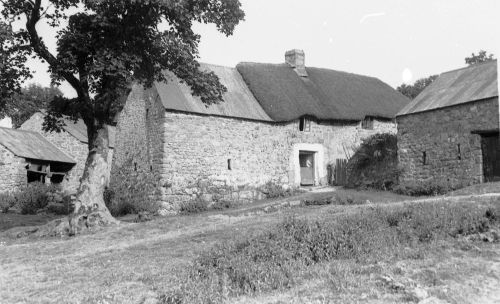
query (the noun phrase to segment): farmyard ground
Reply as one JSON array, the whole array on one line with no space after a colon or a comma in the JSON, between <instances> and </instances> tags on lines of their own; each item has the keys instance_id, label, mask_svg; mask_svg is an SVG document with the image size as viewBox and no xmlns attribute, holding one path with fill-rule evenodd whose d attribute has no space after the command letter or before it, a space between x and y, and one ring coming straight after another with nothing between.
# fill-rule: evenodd
<instances>
[{"instance_id":1,"label":"farmyard ground","mask_svg":"<svg viewBox=\"0 0 500 304\"><path fill-rule=\"evenodd\" d=\"M357 212L363 208L371 208L374 204L385 203L388 208L410 198L384 193L363 192L373 204L350 206L331 205L318 207L269 208L269 206L286 205L281 201L262 202L254 206L221 212L214 212L190 216L159 218L153 221L139 224L124 222L119 226L94 234L65 239L26 239L14 240L3 237L0 241L0 303L154 303L153 299L175 285L179 275L199 253L218 243L265 231L290 214L311 219L334 220L337 215L349 212ZM396 303L417 301L412 295L416 287L424 289L427 294L453 303L499 303L500 296L500 243L473 243L457 240L448 242L443 241L415 249L403 259L372 261L337 261L313 266L303 282L294 288L273 294L265 294L252 298L238 298L230 301L241 303ZM460 196L448 199L455 201L467 200L473 203L491 200L491 196L475 197ZM296 201L305 197L325 197L333 194L324 192L312 194L308 193L286 201ZM491 190L473 189L472 192L495 192L496 187L490 186ZM461 191L458 195L468 195L473 193Z\"/></svg>"}]
</instances>

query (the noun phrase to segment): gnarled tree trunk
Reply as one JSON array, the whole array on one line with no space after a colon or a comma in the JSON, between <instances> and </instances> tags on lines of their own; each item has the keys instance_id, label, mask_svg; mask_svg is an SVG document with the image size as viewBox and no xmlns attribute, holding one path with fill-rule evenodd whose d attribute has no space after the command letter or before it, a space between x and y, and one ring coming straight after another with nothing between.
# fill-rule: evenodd
<instances>
[{"instance_id":1,"label":"gnarled tree trunk","mask_svg":"<svg viewBox=\"0 0 500 304\"><path fill-rule=\"evenodd\" d=\"M105 204L103 196L109 172L108 160L109 144L109 136L107 128L104 126L95 131L89 128L89 147L90 151L86 163L84 171L74 203L74 211L69 218L69 232L71 236L86 230L91 230L99 227L106 226L118 223L111 215Z\"/></svg>"}]
</instances>

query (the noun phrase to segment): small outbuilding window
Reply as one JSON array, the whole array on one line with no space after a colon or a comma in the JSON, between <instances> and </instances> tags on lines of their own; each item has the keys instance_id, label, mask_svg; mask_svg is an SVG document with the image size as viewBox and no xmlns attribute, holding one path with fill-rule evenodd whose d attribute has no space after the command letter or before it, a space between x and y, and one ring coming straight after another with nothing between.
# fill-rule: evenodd
<instances>
[{"instance_id":1,"label":"small outbuilding window","mask_svg":"<svg viewBox=\"0 0 500 304\"><path fill-rule=\"evenodd\" d=\"M227 162L227 166L228 170L232 170L232 164L231 159L228 159Z\"/></svg>"},{"instance_id":2,"label":"small outbuilding window","mask_svg":"<svg viewBox=\"0 0 500 304\"><path fill-rule=\"evenodd\" d=\"M299 131L308 132L310 132L311 128L311 120L310 120L305 117L301 117L299 123Z\"/></svg>"},{"instance_id":3,"label":"small outbuilding window","mask_svg":"<svg viewBox=\"0 0 500 304\"><path fill-rule=\"evenodd\" d=\"M134 171L137 171L137 164L138 163L134 162Z\"/></svg>"},{"instance_id":4,"label":"small outbuilding window","mask_svg":"<svg viewBox=\"0 0 500 304\"><path fill-rule=\"evenodd\" d=\"M457 144L457 159L460 160L462 159L461 146L460 144Z\"/></svg>"},{"instance_id":5,"label":"small outbuilding window","mask_svg":"<svg viewBox=\"0 0 500 304\"><path fill-rule=\"evenodd\" d=\"M422 161L423 165L427 165L427 153L424 151L422 154Z\"/></svg>"},{"instance_id":6,"label":"small outbuilding window","mask_svg":"<svg viewBox=\"0 0 500 304\"><path fill-rule=\"evenodd\" d=\"M374 121L373 117L365 117L361 124L362 125L362 129L373 130L374 126Z\"/></svg>"}]
</instances>

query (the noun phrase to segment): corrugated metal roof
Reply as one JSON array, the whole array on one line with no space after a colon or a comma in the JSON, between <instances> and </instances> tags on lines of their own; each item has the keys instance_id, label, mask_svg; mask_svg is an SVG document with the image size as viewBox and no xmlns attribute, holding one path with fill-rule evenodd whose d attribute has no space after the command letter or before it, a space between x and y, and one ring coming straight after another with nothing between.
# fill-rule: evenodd
<instances>
[{"instance_id":1,"label":"corrugated metal roof","mask_svg":"<svg viewBox=\"0 0 500 304\"><path fill-rule=\"evenodd\" d=\"M266 113L251 92L236 69L232 68L206 64L201 64L201 69L212 71L219 77L221 83L227 88L227 92L223 96L224 102L207 106L203 103L199 97L194 97L191 93L191 89L185 83L181 83L172 73L166 72L169 80L168 82L156 83L155 85L165 109L212 115L226 116L265 121L271 121L271 119Z\"/></svg>"},{"instance_id":2,"label":"corrugated metal roof","mask_svg":"<svg viewBox=\"0 0 500 304\"><path fill-rule=\"evenodd\" d=\"M443 73L430 85L423 91L409 104L398 113L399 116L442 108L469 102L498 96L497 79L497 61L495 60L464 68Z\"/></svg>"},{"instance_id":3,"label":"corrugated metal roof","mask_svg":"<svg viewBox=\"0 0 500 304\"><path fill-rule=\"evenodd\" d=\"M0 126L0 144L19 157L40 160L73 164L77 163L74 160L56 147L47 140L40 134L36 132L16 129L2 128Z\"/></svg>"},{"instance_id":4,"label":"corrugated metal roof","mask_svg":"<svg viewBox=\"0 0 500 304\"><path fill-rule=\"evenodd\" d=\"M236 67L254 95L269 116L276 121L289 121L306 115L310 115L320 119L331 120L361 120L368 116L373 116L387 118L394 118L397 112L409 103L408 99L385 83L376 78L327 69L306 67L308 77L299 77L295 71L287 64L240 63Z\"/></svg>"}]
</instances>

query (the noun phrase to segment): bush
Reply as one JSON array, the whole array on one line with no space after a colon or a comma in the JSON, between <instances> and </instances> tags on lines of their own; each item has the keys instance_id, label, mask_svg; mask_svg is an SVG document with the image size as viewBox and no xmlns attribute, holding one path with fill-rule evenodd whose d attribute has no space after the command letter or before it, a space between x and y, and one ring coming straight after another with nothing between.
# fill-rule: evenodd
<instances>
[{"instance_id":1,"label":"bush","mask_svg":"<svg viewBox=\"0 0 500 304\"><path fill-rule=\"evenodd\" d=\"M52 185L48 186L38 182L30 183L15 193L16 204L19 208L22 214L36 214L37 211L44 208L48 205L49 201L49 193L53 193L57 191L57 185Z\"/></svg>"},{"instance_id":2,"label":"bush","mask_svg":"<svg viewBox=\"0 0 500 304\"><path fill-rule=\"evenodd\" d=\"M185 202L181 203L179 212L182 214L192 214L197 213L204 212L209 210L208 202L204 201L200 199L197 199L197 200Z\"/></svg>"},{"instance_id":3,"label":"bush","mask_svg":"<svg viewBox=\"0 0 500 304\"><path fill-rule=\"evenodd\" d=\"M111 180L109 188L104 191L104 198L107 208L113 216L121 216L129 214L137 214L141 212L156 213L160 207L156 199L160 194L161 186L155 176L149 171L135 171L131 172L129 168L135 168L133 158L129 158L120 169L119 167L113 176L117 176Z\"/></svg>"},{"instance_id":4,"label":"bush","mask_svg":"<svg viewBox=\"0 0 500 304\"><path fill-rule=\"evenodd\" d=\"M162 303L208 303L219 303L232 296L249 295L292 287L308 267L318 263L339 259L358 259L369 256L375 258L398 252L398 248L405 248L435 240L487 231L490 227L499 225L500 204L498 202L479 206L466 203L455 203L441 202L432 204L424 203L388 208L379 207L352 214L341 215L334 221L312 221L288 217L281 223L264 233L227 243L220 243L196 259L178 289L161 297Z\"/></svg>"},{"instance_id":5,"label":"bush","mask_svg":"<svg viewBox=\"0 0 500 304\"><path fill-rule=\"evenodd\" d=\"M324 205L328 205L332 204L337 205L360 205L366 203L366 199L361 196L353 195L348 194L344 192L337 192L331 197L319 199L305 200L302 201L302 205L306 206L310 206L317 205L315 206Z\"/></svg>"},{"instance_id":6,"label":"bush","mask_svg":"<svg viewBox=\"0 0 500 304\"><path fill-rule=\"evenodd\" d=\"M49 204L46 208L48 212L58 215L67 215L71 214L74 210L74 205L71 198L71 195L64 195L60 204Z\"/></svg>"},{"instance_id":7,"label":"bush","mask_svg":"<svg viewBox=\"0 0 500 304\"><path fill-rule=\"evenodd\" d=\"M346 187L351 188L356 188L365 189L369 188L381 190L391 190L398 182L399 173L397 155L397 137L393 134L383 133L385 134L376 134L363 140L360 146L349 160L347 166L348 177Z\"/></svg>"},{"instance_id":8,"label":"bush","mask_svg":"<svg viewBox=\"0 0 500 304\"><path fill-rule=\"evenodd\" d=\"M290 187L284 187L281 185L271 181L269 181L263 186L258 190L265 194L267 198L273 198L288 197L293 195L298 192L294 189Z\"/></svg>"},{"instance_id":9,"label":"bush","mask_svg":"<svg viewBox=\"0 0 500 304\"><path fill-rule=\"evenodd\" d=\"M420 181L414 181L404 182L394 187L393 192L404 195L413 196L431 196L442 195L457 189L464 187L466 185L456 182L452 182L445 180L431 178L433 179L429 179Z\"/></svg>"},{"instance_id":10,"label":"bush","mask_svg":"<svg viewBox=\"0 0 500 304\"><path fill-rule=\"evenodd\" d=\"M9 209L15 205L16 203L16 199L15 195L9 192L5 193L0 193L0 212L5 213L7 213Z\"/></svg>"}]
</instances>

